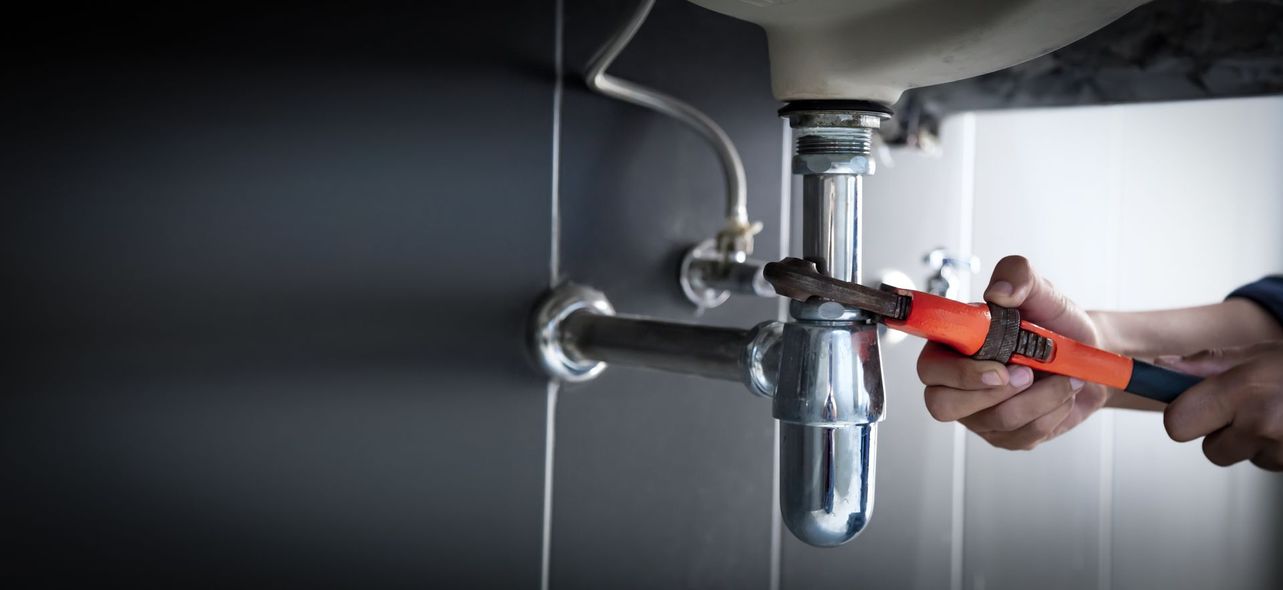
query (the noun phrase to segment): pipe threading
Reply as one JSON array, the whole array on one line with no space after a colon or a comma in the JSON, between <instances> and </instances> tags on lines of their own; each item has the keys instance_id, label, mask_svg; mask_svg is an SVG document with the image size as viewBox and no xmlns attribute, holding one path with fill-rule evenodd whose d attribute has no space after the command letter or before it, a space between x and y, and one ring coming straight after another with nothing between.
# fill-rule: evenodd
<instances>
[{"instance_id":1,"label":"pipe threading","mask_svg":"<svg viewBox=\"0 0 1283 590\"><path fill-rule=\"evenodd\" d=\"M868 155L871 151L872 133L870 129L827 129L822 132L812 133L799 136L796 140L796 151L798 155L818 154L841 155Z\"/></svg>"}]
</instances>

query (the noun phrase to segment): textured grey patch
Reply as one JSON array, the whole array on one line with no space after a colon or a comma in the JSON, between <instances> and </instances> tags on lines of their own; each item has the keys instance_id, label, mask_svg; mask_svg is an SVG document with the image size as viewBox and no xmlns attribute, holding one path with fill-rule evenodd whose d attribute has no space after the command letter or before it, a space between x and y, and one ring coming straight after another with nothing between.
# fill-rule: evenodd
<instances>
[{"instance_id":1,"label":"textured grey patch","mask_svg":"<svg viewBox=\"0 0 1283 590\"><path fill-rule=\"evenodd\" d=\"M916 143L922 133L937 134L940 121L950 113L971 110L1166 101L1266 95L1283 92L1283 0L1208 1L1204 0L1158 0L1142 6L1086 38L1040 58L990 74L948 84L910 90L896 106L897 116L883 126L882 136L892 143Z\"/></svg>"}]
</instances>

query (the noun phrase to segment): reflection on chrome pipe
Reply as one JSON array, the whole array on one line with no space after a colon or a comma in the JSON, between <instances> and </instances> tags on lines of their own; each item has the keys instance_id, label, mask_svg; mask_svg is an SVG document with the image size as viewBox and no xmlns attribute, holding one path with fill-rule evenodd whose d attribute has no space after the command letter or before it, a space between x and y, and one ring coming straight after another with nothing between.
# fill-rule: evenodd
<instances>
[{"instance_id":1,"label":"reflection on chrome pipe","mask_svg":"<svg viewBox=\"0 0 1283 590\"><path fill-rule=\"evenodd\" d=\"M877 424L834 428L811 426L782 422L780 426L781 506L784 523L793 534L809 544L824 547L838 546L856 536L868 522L873 506Z\"/></svg>"},{"instance_id":2,"label":"reflection on chrome pipe","mask_svg":"<svg viewBox=\"0 0 1283 590\"><path fill-rule=\"evenodd\" d=\"M773 408L774 417L782 421L804 425L837 427L876 423L884 418L884 402L880 356L876 325L856 321L824 322L809 320L809 312L817 306L810 302L794 306L793 312L798 321L784 324L778 385Z\"/></svg>"},{"instance_id":3,"label":"reflection on chrome pipe","mask_svg":"<svg viewBox=\"0 0 1283 590\"><path fill-rule=\"evenodd\" d=\"M854 174L817 174L803 176L803 255L805 259L814 262L821 273L844 281L857 282L861 280L859 267L860 253L860 197L862 189L862 177Z\"/></svg>"}]
</instances>

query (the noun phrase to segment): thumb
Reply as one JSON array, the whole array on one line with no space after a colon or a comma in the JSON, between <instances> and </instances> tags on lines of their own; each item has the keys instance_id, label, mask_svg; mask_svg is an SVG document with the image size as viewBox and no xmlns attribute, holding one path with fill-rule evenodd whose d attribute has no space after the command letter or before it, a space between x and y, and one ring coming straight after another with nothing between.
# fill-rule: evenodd
<instances>
[{"instance_id":1,"label":"thumb","mask_svg":"<svg viewBox=\"0 0 1283 590\"><path fill-rule=\"evenodd\" d=\"M1009 256L1000 260L995 267L984 295L985 301L1006 307L1019 308L1023 319L1036 323L1050 322L1065 314L1072 305L1068 298L1061 294L1052 284L1037 273L1027 259L1022 256Z\"/></svg>"},{"instance_id":2,"label":"thumb","mask_svg":"<svg viewBox=\"0 0 1283 590\"><path fill-rule=\"evenodd\" d=\"M1238 347L1236 348L1227 348L1211 349L1184 356L1161 356L1155 359L1155 364L1167 368L1184 373L1204 377L1208 377L1218 375L1254 357L1258 351L1250 347Z\"/></svg>"}]
</instances>

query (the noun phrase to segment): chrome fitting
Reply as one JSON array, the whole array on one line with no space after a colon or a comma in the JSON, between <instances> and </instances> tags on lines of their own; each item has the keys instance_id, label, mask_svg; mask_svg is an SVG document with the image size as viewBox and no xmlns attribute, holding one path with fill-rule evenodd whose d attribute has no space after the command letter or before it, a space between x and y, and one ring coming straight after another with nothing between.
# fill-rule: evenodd
<instances>
[{"instance_id":1,"label":"chrome fitting","mask_svg":"<svg viewBox=\"0 0 1283 590\"><path fill-rule=\"evenodd\" d=\"M746 370L746 384L751 392L761 397L771 398L776 394L779 371L781 346L785 324L775 321L768 321L757 325L750 332L748 345L745 349L745 357L743 363Z\"/></svg>"},{"instance_id":2,"label":"chrome fitting","mask_svg":"<svg viewBox=\"0 0 1283 590\"><path fill-rule=\"evenodd\" d=\"M834 174L872 175L876 172L876 162L869 154L834 154L820 153L818 154L799 154L794 156L792 160L792 172L799 175Z\"/></svg>"},{"instance_id":3,"label":"chrome fitting","mask_svg":"<svg viewBox=\"0 0 1283 590\"><path fill-rule=\"evenodd\" d=\"M730 257L722 252L715 240L710 239L693 246L684 256L679 269L679 284L685 297L696 306L697 313L720 306L733 294L744 294L762 297L775 297L775 291L762 275L763 262L748 259L745 255Z\"/></svg>"},{"instance_id":4,"label":"chrome fitting","mask_svg":"<svg viewBox=\"0 0 1283 590\"><path fill-rule=\"evenodd\" d=\"M583 286L567 283L547 293L535 309L530 326L530 346L541 369L551 378L565 382L582 382L594 378L606 368L607 363L659 370L744 383L756 396L771 397L775 391L775 378L779 371L782 323L766 321L749 330L660 321L647 318L616 315L613 308L601 292Z\"/></svg>"},{"instance_id":5,"label":"chrome fitting","mask_svg":"<svg viewBox=\"0 0 1283 590\"><path fill-rule=\"evenodd\" d=\"M577 358L572 355L562 343L562 323L572 315L580 311L607 316L615 316L615 310L603 293L594 289L572 283L567 283L547 293L537 307L531 321L530 336L536 359L542 370L551 378L565 382L581 382L591 380L604 371L607 366L606 362Z\"/></svg>"},{"instance_id":6,"label":"chrome fitting","mask_svg":"<svg viewBox=\"0 0 1283 590\"><path fill-rule=\"evenodd\" d=\"M862 323L817 323L800 321L784 324L777 390L774 399L773 416L784 422L810 426L841 427L876 423L884 419L884 400L880 359L876 325Z\"/></svg>"}]
</instances>

